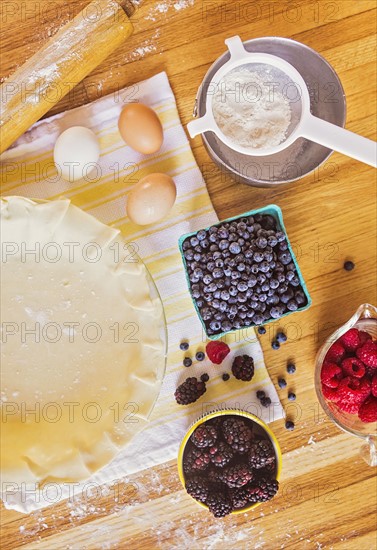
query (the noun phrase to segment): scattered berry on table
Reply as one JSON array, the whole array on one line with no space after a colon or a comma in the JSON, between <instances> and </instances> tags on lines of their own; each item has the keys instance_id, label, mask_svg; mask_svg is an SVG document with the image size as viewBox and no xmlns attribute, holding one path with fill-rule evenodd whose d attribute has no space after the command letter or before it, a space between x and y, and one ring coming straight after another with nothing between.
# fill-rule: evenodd
<instances>
[{"instance_id":1,"label":"scattered berry on table","mask_svg":"<svg viewBox=\"0 0 377 550\"><path fill-rule=\"evenodd\" d=\"M222 468L228 464L232 460L234 453L231 447L226 443L222 441L216 442L216 444L209 448L210 459L213 464L218 467Z\"/></svg>"},{"instance_id":2,"label":"scattered berry on table","mask_svg":"<svg viewBox=\"0 0 377 550\"><path fill-rule=\"evenodd\" d=\"M189 348L189 343L185 341L184 341L180 343L180 349L184 351L188 350Z\"/></svg>"},{"instance_id":3,"label":"scattered berry on table","mask_svg":"<svg viewBox=\"0 0 377 550\"><path fill-rule=\"evenodd\" d=\"M187 357L185 357L183 361L183 365L186 367L190 367L192 365L192 361L191 358Z\"/></svg>"},{"instance_id":4,"label":"scattered berry on table","mask_svg":"<svg viewBox=\"0 0 377 550\"><path fill-rule=\"evenodd\" d=\"M200 352L197 352L195 356L197 361L203 361L205 358L205 354L203 352L199 351Z\"/></svg>"},{"instance_id":5,"label":"scattered berry on table","mask_svg":"<svg viewBox=\"0 0 377 550\"><path fill-rule=\"evenodd\" d=\"M294 363L289 362L287 365L287 372L290 374L292 374L296 372L296 367Z\"/></svg>"},{"instance_id":6,"label":"scattered berry on table","mask_svg":"<svg viewBox=\"0 0 377 550\"><path fill-rule=\"evenodd\" d=\"M206 386L204 382L200 381L195 377L189 377L177 388L174 395L177 403L183 405L195 402L198 398L204 394L206 390Z\"/></svg>"},{"instance_id":7,"label":"scattered berry on table","mask_svg":"<svg viewBox=\"0 0 377 550\"><path fill-rule=\"evenodd\" d=\"M277 350L280 348L280 345L278 341L277 340L273 340L271 344L272 349Z\"/></svg>"},{"instance_id":8,"label":"scattered berry on table","mask_svg":"<svg viewBox=\"0 0 377 550\"><path fill-rule=\"evenodd\" d=\"M262 390L258 390L256 393L257 398L260 399L264 398L265 396L265 392Z\"/></svg>"},{"instance_id":9,"label":"scattered berry on table","mask_svg":"<svg viewBox=\"0 0 377 550\"><path fill-rule=\"evenodd\" d=\"M230 348L226 343L219 341L212 341L207 344L206 349L207 355L211 362L217 364L221 364L225 358L230 352Z\"/></svg>"},{"instance_id":10,"label":"scattered berry on table","mask_svg":"<svg viewBox=\"0 0 377 550\"><path fill-rule=\"evenodd\" d=\"M253 439L253 435L251 430L245 422L245 421L240 418L229 418L223 421L222 429L225 441L231 446L233 450L241 454L247 453L250 449L251 443Z\"/></svg>"},{"instance_id":11,"label":"scattered berry on table","mask_svg":"<svg viewBox=\"0 0 377 550\"><path fill-rule=\"evenodd\" d=\"M286 342L287 340L287 336L282 332L278 332L276 336L276 339L280 344Z\"/></svg>"},{"instance_id":12,"label":"scattered berry on table","mask_svg":"<svg viewBox=\"0 0 377 550\"><path fill-rule=\"evenodd\" d=\"M295 401L296 399L296 394L293 392L289 392L288 395L288 399L291 401Z\"/></svg>"},{"instance_id":13,"label":"scattered berry on table","mask_svg":"<svg viewBox=\"0 0 377 550\"><path fill-rule=\"evenodd\" d=\"M287 383L285 379L283 378L279 378L278 380L278 384L280 388L285 388L287 385Z\"/></svg>"},{"instance_id":14,"label":"scattered berry on table","mask_svg":"<svg viewBox=\"0 0 377 550\"><path fill-rule=\"evenodd\" d=\"M203 503L206 503L209 491L209 484L207 480L203 477L195 475L186 481L186 489L187 493L195 499Z\"/></svg>"},{"instance_id":15,"label":"scattered berry on table","mask_svg":"<svg viewBox=\"0 0 377 550\"><path fill-rule=\"evenodd\" d=\"M263 335L264 333L265 335L266 331L265 327L261 326L259 326L257 330L259 334Z\"/></svg>"},{"instance_id":16,"label":"scattered berry on table","mask_svg":"<svg viewBox=\"0 0 377 550\"><path fill-rule=\"evenodd\" d=\"M209 447L213 446L216 441L218 437L217 429L213 426L206 424L200 424L195 430L191 436L190 441L197 447L202 448Z\"/></svg>"},{"instance_id":17,"label":"scattered berry on table","mask_svg":"<svg viewBox=\"0 0 377 550\"><path fill-rule=\"evenodd\" d=\"M230 379L230 375L228 373L224 373L222 376L223 381L228 381Z\"/></svg>"},{"instance_id":18,"label":"scattered berry on table","mask_svg":"<svg viewBox=\"0 0 377 550\"><path fill-rule=\"evenodd\" d=\"M346 271L352 271L354 269L355 265L352 261L345 261L343 266Z\"/></svg>"},{"instance_id":19,"label":"scattered berry on table","mask_svg":"<svg viewBox=\"0 0 377 550\"><path fill-rule=\"evenodd\" d=\"M201 381L204 382L208 382L209 380L209 375L207 373L203 373L200 378L201 378Z\"/></svg>"},{"instance_id":20,"label":"scattered berry on table","mask_svg":"<svg viewBox=\"0 0 377 550\"><path fill-rule=\"evenodd\" d=\"M294 423L291 421L286 421L285 424L285 428L290 431L292 431L294 428Z\"/></svg>"},{"instance_id":21,"label":"scattered berry on table","mask_svg":"<svg viewBox=\"0 0 377 550\"><path fill-rule=\"evenodd\" d=\"M241 355L235 357L232 366L232 372L235 377L236 378L243 381L249 381L253 378L254 374L254 361L252 357L245 354Z\"/></svg>"},{"instance_id":22,"label":"scattered berry on table","mask_svg":"<svg viewBox=\"0 0 377 550\"><path fill-rule=\"evenodd\" d=\"M269 407L271 404L271 399L269 397L265 397L260 400L260 401L262 405L262 406L267 407Z\"/></svg>"},{"instance_id":23,"label":"scattered berry on table","mask_svg":"<svg viewBox=\"0 0 377 550\"><path fill-rule=\"evenodd\" d=\"M275 452L271 442L268 440L258 440L253 442L248 456L249 464L252 468L258 469L266 467L270 464L275 463Z\"/></svg>"}]
</instances>

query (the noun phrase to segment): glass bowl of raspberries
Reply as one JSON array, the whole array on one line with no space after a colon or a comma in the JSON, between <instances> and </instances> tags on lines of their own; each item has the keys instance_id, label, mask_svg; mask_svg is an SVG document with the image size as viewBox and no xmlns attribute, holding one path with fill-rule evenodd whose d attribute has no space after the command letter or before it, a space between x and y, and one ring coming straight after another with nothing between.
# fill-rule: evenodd
<instances>
[{"instance_id":1,"label":"glass bowl of raspberries","mask_svg":"<svg viewBox=\"0 0 377 550\"><path fill-rule=\"evenodd\" d=\"M244 513L273 498L278 491L281 468L281 450L276 438L268 426L257 417L248 412L235 409L228 409L206 414L194 423L186 434L181 444L178 457L178 467L180 480L187 492L198 504L207 509L216 517L223 517L229 514Z\"/></svg>"},{"instance_id":2,"label":"glass bowl of raspberries","mask_svg":"<svg viewBox=\"0 0 377 550\"><path fill-rule=\"evenodd\" d=\"M327 340L318 352L316 360L315 384L318 398L323 409L334 423L346 432L365 439L367 444L362 447L362 455L368 464L377 466L377 308L369 304L362 304L348 322L335 331Z\"/></svg>"},{"instance_id":3,"label":"glass bowl of raspberries","mask_svg":"<svg viewBox=\"0 0 377 550\"><path fill-rule=\"evenodd\" d=\"M184 235L178 240L188 286L196 311L208 338L215 340L229 333L269 323L293 313L307 309L312 303L286 232L281 210L277 205L272 204L260 209L253 210L198 231Z\"/></svg>"}]
</instances>

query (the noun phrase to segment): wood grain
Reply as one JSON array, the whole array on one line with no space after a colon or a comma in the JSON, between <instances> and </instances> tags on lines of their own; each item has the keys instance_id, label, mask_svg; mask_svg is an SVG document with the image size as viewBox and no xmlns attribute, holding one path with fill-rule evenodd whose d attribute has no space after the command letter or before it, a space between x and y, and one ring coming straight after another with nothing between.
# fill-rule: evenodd
<instances>
[{"instance_id":1,"label":"wood grain","mask_svg":"<svg viewBox=\"0 0 377 550\"><path fill-rule=\"evenodd\" d=\"M289 236L299 252L299 262L313 299L313 306L307 311L271 326L262 340L267 367L274 382L284 373L287 359L295 359L298 373L286 378L297 395L296 410L289 406L284 389L278 392L297 428L292 432L286 432L282 420L271 425L282 446L283 466L281 489L276 499L247 514L216 521L200 509L181 489L174 460L121 481L111 490L104 488L100 495L81 504L81 512L64 502L28 516L2 509L1 549L138 549L177 548L208 549L297 549L372 550L376 548L376 505L377 489L375 471L364 463L359 455L360 441L339 431L320 411L313 385L314 360L317 349L334 328L344 323L362 302L376 303L376 175L373 169L335 153L323 167L295 183L272 190L254 188L237 183L212 164L200 140L196 138L192 143L197 162L203 170L218 217L223 218L274 202L282 208ZM53 113L77 106L163 70L168 72L184 125L190 120L197 88L208 67L224 50L224 38L239 33L243 39L277 34L301 41L320 52L334 67L341 79L347 98L347 128L376 140L376 2L367 0L346 0L310 2L301 0L295 2L266 0L251 3L243 0L234 2L196 0L193 6L177 11L173 7L165 14L154 11L154 3L145 1L135 16L135 34L54 108ZM87 3L83 0L38 1L43 11L39 18L21 16L21 0L1 4L2 36L1 76L6 77L37 50L48 36ZM270 348L271 336L278 326L288 331L289 341L277 353ZM341 268L345 259L353 259L357 268L348 274ZM135 51L142 45L150 47L143 58ZM9 4L19 10L11 16ZM337 168L333 174L328 168L329 162ZM8 16L3 17L8 4Z\"/></svg>"}]
</instances>

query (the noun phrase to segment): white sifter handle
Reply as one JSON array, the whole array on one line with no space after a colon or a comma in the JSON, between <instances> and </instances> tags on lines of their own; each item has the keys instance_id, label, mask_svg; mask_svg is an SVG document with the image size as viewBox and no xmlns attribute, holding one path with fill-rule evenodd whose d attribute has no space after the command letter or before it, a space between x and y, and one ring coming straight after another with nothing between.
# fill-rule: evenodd
<instances>
[{"instance_id":1,"label":"white sifter handle","mask_svg":"<svg viewBox=\"0 0 377 550\"><path fill-rule=\"evenodd\" d=\"M359 135L309 114L303 119L300 131L300 135L305 138L365 163L373 167L377 168L377 143Z\"/></svg>"}]
</instances>

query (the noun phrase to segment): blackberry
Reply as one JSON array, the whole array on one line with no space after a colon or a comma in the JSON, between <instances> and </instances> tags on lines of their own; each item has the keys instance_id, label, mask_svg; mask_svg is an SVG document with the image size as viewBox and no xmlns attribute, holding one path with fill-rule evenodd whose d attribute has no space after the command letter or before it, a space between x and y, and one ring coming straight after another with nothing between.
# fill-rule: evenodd
<instances>
[{"instance_id":1,"label":"blackberry","mask_svg":"<svg viewBox=\"0 0 377 550\"><path fill-rule=\"evenodd\" d=\"M253 378L254 374L254 362L253 358L247 355L240 355L235 357L232 366L232 372L235 377L236 378L243 381L249 381Z\"/></svg>"},{"instance_id":2,"label":"blackberry","mask_svg":"<svg viewBox=\"0 0 377 550\"><path fill-rule=\"evenodd\" d=\"M185 453L183 464L185 472L189 474L195 472L206 470L210 462L210 457L208 449L204 449L193 447Z\"/></svg>"},{"instance_id":3,"label":"blackberry","mask_svg":"<svg viewBox=\"0 0 377 550\"><path fill-rule=\"evenodd\" d=\"M204 382L208 382L209 380L209 375L207 373L203 373L200 378L201 378L201 381Z\"/></svg>"},{"instance_id":4,"label":"blackberry","mask_svg":"<svg viewBox=\"0 0 377 550\"><path fill-rule=\"evenodd\" d=\"M207 480L203 477L198 476L194 476L186 481L186 490L188 494L196 500L205 503L207 499L209 491L209 484Z\"/></svg>"},{"instance_id":5,"label":"blackberry","mask_svg":"<svg viewBox=\"0 0 377 550\"><path fill-rule=\"evenodd\" d=\"M245 454L250 450L251 444L253 437L252 431L242 419L238 418L229 418L224 421L222 426L224 437L227 443L231 446L233 450L241 454Z\"/></svg>"},{"instance_id":6,"label":"blackberry","mask_svg":"<svg viewBox=\"0 0 377 550\"><path fill-rule=\"evenodd\" d=\"M187 357L185 357L183 361L183 365L186 367L190 367L192 365L192 361L191 358Z\"/></svg>"},{"instance_id":7,"label":"blackberry","mask_svg":"<svg viewBox=\"0 0 377 550\"><path fill-rule=\"evenodd\" d=\"M209 452L211 461L214 465L221 468L227 465L233 457L234 455L232 448L226 443L221 441L213 446L209 448Z\"/></svg>"},{"instance_id":8,"label":"blackberry","mask_svg":"<svg viewBox=\"0 0 377 550\"><path fill-rule=\"evenodd\" d=\"M195 402L200 396L204 394L206 390L206 386L204 382L200 381L195 377L189 377L177 388L174 395L177 403L183 405Z\"/></svg>"},{"instance_id":9,"label":"blackberry","mask_svg":"<svg viewBox=\"0 0 377 550\"><path fill-rule=\"evenodd\" d=\"M279 488L279 484L277 480L273 478L266 478L262 477L264 478L260 478L248 488L248 492L250 500L254 502L263 502L271 500L276 494Z\"/></svg>"},{"instance_id":10,"label":"blackberry","mask_svg":"<svg viewBox=\"0 0 377 550\"><path fill-rule=\"evenodd\" d=\"M245 507L249 504L249 493L247 489L248 488L241 487L243 488L234 489L230 491L231 500L232 500L233 509L241 509Z\"/></svg>"},{"instance_id":11,"label":"blackberry","mask_svg":"<svg viewBox=\"0 0 377 550\"><path fill-rule=\"evenodd\" d=\"M211 513L216 517L223 517L229 514L232 510L232 503L230 495L225 491L214 491L209 493L206 504L207 504Z\"/></svg>"},{"instance_id":12,"label":"blackberry","mask_svg":"<svg viewBox=\"0 0 377 550\"><path fill-rule=\"evenodd\" d=\"M211 468L208 473L208 478L211 483L222 483L222 477L223 473L222 469L216 468Z\"/></svg>"},{"instance_id":13,"label":"blackberry","mask_svg":"<svg viewBox=\"0 0 377 550\"><path fill-rule=\"evenodd\" d=\"M218 437L217 429L213 426L205 424L201 424L203 425L198 426L190 437L191 441L196 447L201 448L209 447L213 446L216 441Z\"/></svg>"},{"instance_id":14,"label":"blackberry","mask_svg":"<svg viewBox=\"0 0 377 550\"><path fill-rule=\"evenodd\" d=\"M222 474L222 481L230 488L238 488L242 487L250 482L254 477L252 472L250 468L247 464L235 464L237 465L227 467Z\"/></svg>"},{"instance_id":15,"label":"blackberry","mask_svg":"<svg viewBox=\"0 0 377 550\"><path fill-rule=\"evenodd\" d=\"M180 349L184 351L188 350L189 349L189 345L188 342L181 342L180 345Z\"/></svg>"},{"instance_id":16,"label":"blackberry","mask_svg":"<svg viewBox=\"0 0 377 550\"><path fill-rule=\"evenodd\" d=\"M275 453L272 445L269 440L259 440L253 442L249 454L249 463L252 468L258 469L263 468L270 464L275 462Z\"/></svg>"}]
</instances>

